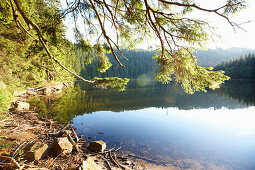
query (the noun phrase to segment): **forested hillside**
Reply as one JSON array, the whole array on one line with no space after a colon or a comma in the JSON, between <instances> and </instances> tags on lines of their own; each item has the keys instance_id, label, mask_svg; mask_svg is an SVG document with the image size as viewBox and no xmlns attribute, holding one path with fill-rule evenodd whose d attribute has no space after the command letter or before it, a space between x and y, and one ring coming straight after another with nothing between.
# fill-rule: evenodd
<instances>
[{"instance_id":1,"label":"forested hillside","mask_svg":"<svg viewBox=\"0 0 255 170\"><path fill-rule=\"evenodd\" d=\"M255 77L255 54L248 54L247 56L241 57L237 59L231 60L229 62L225 62L222 64L215 67L215 70L224 70L226 75L230 76L233 79L254 79Z\"/></svg>"},{"instance_id":2,"label":"forested hillside","mask_svg":"<svg viewBox=\"0 0 255 170\"><path fill-rule=\"evenodd\" d=\"M238 58L241 56L247 55L247 54L251 53L255 53L255 51L250 49L244 48L230 48L225 50L221 48L217 48L215 49L209 49L206 51L199 50L193 55L197 56L198 65L209 67L213 67L222 63L223 62L229 61L229 60Z\"/></svg>"},{"instance_id":3,"label":"forested hillside","mask_svg":"<svg viewBox=\"0 0 255 170\"><path fill-rule=\"evenodd\" d=\"M99 77L112 77L110 76L125 77L135 79L140 78L139 76L146 74L146 78L154 79L155 69L156 65L156 61L152 59L156 52L151 52L144 50L122 50L124 55L128 60L122 58L122 62L126 68L124 69L119 66L114 60L111 54L107 54L112 60L109 61L113 63L112 67L104 73L97 70L98 62L95 56L91 58L91 56L95 55L78 48L73 49L75 51L77 62L76 60L77 65L75 66L78 72L84 77L88 78L92 78L96 76ZM225 50L220 48L215 49L209 49L206 51L198 50L195 54L197 61L199 65L208 67L215 66L225 61L229 61L232 59L238 58L243 55L254 52L254 51L250 49L240 48L233 48ZM115 52L119 55L117 51Z\"/></svg>"},{"instance_id":4,"label":"forested hillside","mask_svg":"<svg viewBox=\"0 0 255 170\"><path fill-rule=\"evenodd\" d=\"M96 55L94 54L89 54L85 51L76 48L75 52L77 61L76 62L76 68L77 72L80 72L81 77L85 77L90 79L94 77L112 77L131 78L136 79L141 75L145 74L150 77L153 77L154 72L155 72L156 61L151 58L155 55L155 52L152 52L144 50L126 50L124 49L122 50L123 54L126 58L122 57L121 61L125 67L125 68L120 67L116 61L114 59L111 53L106 54L110 59L110 63L111 61L112 65L106 72L102 73L97 69L100 63L98 61L97 57L87 57L85 56L92 55ZM120 53L116 51L116 55L120 55Z\"/></svg>"}]
</instances>

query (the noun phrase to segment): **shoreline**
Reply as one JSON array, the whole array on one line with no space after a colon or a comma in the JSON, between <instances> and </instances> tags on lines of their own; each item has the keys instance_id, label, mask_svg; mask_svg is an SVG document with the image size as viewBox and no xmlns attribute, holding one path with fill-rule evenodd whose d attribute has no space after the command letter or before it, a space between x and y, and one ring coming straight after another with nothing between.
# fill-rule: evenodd
<instances>
[{"instance_id":1,"label":"shoreline","mask_svg":"<svg viewBox=\"0 0 255 170\"><path fill-rule=\"evenodd\" d=\"M34 109L29 108L29 103L26 102L30 97L39 96L48 96L52 94L56 97L61 94L63 85L57 84L48 85L38 88L31 88L17 96L13 105L7 115L7 117L0 121L0 168L7 169L26 169L30 168L43 169L142 169L148 169L146 162L135 158L130 158L117 153L120 148L115 149L113 148L104 150L103 152L93 152L88 149L90 142L88 139L79 138L74 129L69 123L66 125L60 124L50 119L41 118ZM72 145L71 152L67 153L62 152L55 156L53 147L54 141L58 138L67 138ZM42 147L48 145L44 155L42 154L40 158L35 160L31 160L26 157L26 149L30 146L34 147L34 145L39 143Z\"/></svg>"}]
</instances>

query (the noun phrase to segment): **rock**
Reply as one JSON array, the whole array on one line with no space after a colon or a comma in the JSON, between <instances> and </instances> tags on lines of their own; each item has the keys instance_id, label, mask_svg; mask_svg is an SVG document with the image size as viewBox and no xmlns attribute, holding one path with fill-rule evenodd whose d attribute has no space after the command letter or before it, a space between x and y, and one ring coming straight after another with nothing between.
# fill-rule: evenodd
<instances>
[{"instance_id":1,"label":"rock","mask_svg":"<svg viewBox=\"0 0 255 170\"><path fill-rule=\"evenodd\" d=\"M29 110L30 106L29 103L20 101L17 101L15 104L16 110L20 111L25 110Z\"/></svg>"},{"instance_id":2,"label":"rock","mask_svg":"<svg viewBox=\"0 0 255 170\"><path fill-rule=\"evenodd\" d=\"M63 87L65 86L61 83L62 84L58 84L53 87L54 89L54 91L58 91L61 92Z\"/></svg>"},{"instance_id":3,"label":"rock","mask_svg":"<svg viewBox=\"0 0 255 170\"><path fill-rule=\"evenodd\" d=\"M53 83L45 84L45 86L43 88L43 94L46 95L51 95L59 93L61 93L64 86L64 84L62 83L55 83L57 82Z\"/></svg>"},{"instance_id":4,"label":"rock","mask_svg":"<svg viewBox=\"0 0 255 170\"><path fill-rule=\"evenodd\" d=\"M56 138L54 141L53 146L53 150L55 155L59 155L60 153L67 154L65 153L70 153L72 151L73 147L73 146L70 141L69 141L67 137L59 137L61 138Z\"/></svg>"},{"instance_id":5,"label":"rock","mask_svg":"<svg viewBox=\"0 0 255 170\"><path fill-rule=\"evenodd\" d=\"M88 148L92 151L97 152L103 152L106 148L106 143L102 141L93 141L93 142L89 144Z\"/></svg>"},{"instance_id":6,"label":"rock","mask_svg":"<svg viewBox=\"0 0 255 170\"><path fill-rule=\"evenodd\" d=\"M51 88L49 87L45 87L43 90L43 94L46 95L51 95Z\"/></svg>"},{"instance_id":7,"label":"rock","mask_svg":"<svg viewBox=\"0 0 255 170\"><path fill-rule=\"evenodd\" d=\"M49 148L47 144L44 144L40 142L35 142L37 143L32 143L31 145L27 146L27 148L25 150L25 158L29 161L40 160L41 158L46 156L49 150L48 148Z\"/></svg>"},{"instance_id":8,"label":"rock","mask_svg":"<svg viewBox=\"0 0 255 170\"><path fill-rule=\"evenodd\" d=\"M37 95L37 92L32 88L28 88L27 91L27 95L29 95L33 96Z\"/></svg>"},{"instance_id":9,"label":"rock","mask_svg":"<svg viewBox=\"0 0 255 170\"><path fill-rule=\"evenodd\" d=\"M88 157L85 161L83 161L82 165L82 169L85 170L100 170L103 168L101 167L95 163L95 162L92 157Z\"/></svg>"}]
</instances>

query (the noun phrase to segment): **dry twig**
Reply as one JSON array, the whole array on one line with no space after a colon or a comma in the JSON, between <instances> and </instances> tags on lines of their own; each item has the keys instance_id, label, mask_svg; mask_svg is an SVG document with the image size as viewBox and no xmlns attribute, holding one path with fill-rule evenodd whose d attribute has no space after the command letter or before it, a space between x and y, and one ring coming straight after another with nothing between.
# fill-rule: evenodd
<instances>
[{"instance_id":1,"label":"dry twig","mask_svg":"<svg viewBox=\"0 0 255 170\"><path fill-rule=\"evenodd\" d=\"M71 134L68 134L65 130L65 133L67 136L69 140L78 152L80 152L80 149L79 148L70 135Z\"/></svg>"},{"instance_id":2,"label":"dry twig","mask_svg":"<svg viewBox=\"0 0 255 170\"><path fill-rule=\"evenodd\" d=\"M10 162L11 163L17 167L19 169L21 169L21 167L16 160L11 157L5 156L0 156L0 160L1 159L9 160Z\"/></svg>"}]
</instances>

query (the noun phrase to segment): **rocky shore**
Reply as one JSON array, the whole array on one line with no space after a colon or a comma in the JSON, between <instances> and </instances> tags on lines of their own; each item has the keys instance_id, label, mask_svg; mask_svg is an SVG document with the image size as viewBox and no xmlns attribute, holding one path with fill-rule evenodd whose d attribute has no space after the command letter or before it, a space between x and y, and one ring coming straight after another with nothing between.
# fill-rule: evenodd
<instances>
[{"instance_id":1,"label":"rocky shore","mask_svg":"<svg viewBox=\"0 0 255 170\"><path fill-rule=\"evenodd\" d=\"M17 95L12 107L7 117L0 121L0 169L82 169L86 170L109 169L149 169L144 163L140 163L136 161L118 153L121 148L108 148L106 143L102 141L91 141L76 134L74 127L68 123L64 125L48 119L41 118L29 104L27 101L30 97L39 96L48 97L50 96L57 97L61 96L63 85L58 83L44 85L44 87L32 88Z\"/></svg>"}]
</instances>

